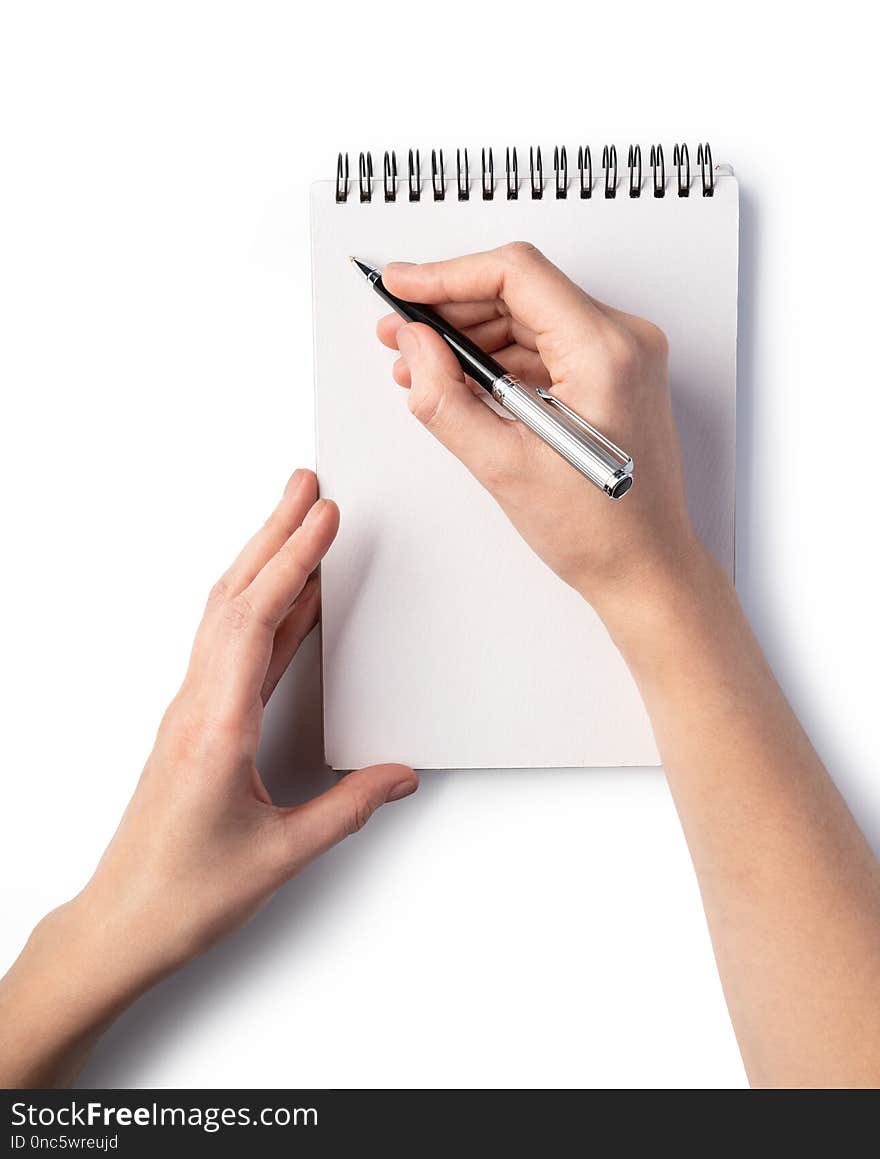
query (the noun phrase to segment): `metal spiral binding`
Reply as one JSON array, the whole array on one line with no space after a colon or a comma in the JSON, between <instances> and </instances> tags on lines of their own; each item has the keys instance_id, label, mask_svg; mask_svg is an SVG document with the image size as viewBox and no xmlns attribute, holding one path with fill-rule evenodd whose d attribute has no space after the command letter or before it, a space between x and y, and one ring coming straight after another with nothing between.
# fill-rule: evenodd
<instances>
[{"instance_id":1,"label":"metal spiral binding","mask_svg":"<svg viewBox=\"0 0 880 1159\"><path fill-rule=\"evenodd\" d=\"M349 182L349 157L347 151L344 155L340 152L338 155L337 165L336 188L336 203L344 203L347 201Z\"/></svg>"},{"instance_id":2,"label":"metal spiral binding","mask_svg":"<svg viewBox=\"0 0 880 1159\"><path fill-rule=\"evenodd\" d=\"M653 171L653 196L657 198L665 197L666 177L664 154L662 145L651 145L649 162Z\"/></svg>"},{"instance_id":3,"label":"metal spiral binding","mask_svg":"<svg viewBox=\"0 0 880 1159\"><path fill-rule=\"evenodd\" d=\"M438 151L432 150L431 154L432 186L435 201L441 201L445 199L445 169L442 149Z\"/></svg>"},{"instance_id":4,"label":"metal spiral binding","mask_svg":"<svg viewBox=\"0 0 880 1159\"><path fill-rule=\"evenodd\" d=\"M579 147L578 152L579 185L580 195L581 199L588 199L592 197L592 187L593 183L592 166L592 159L590 147Z\"/></svg>"},{"instance_id":5,"label":"metal spiral binding","mask_svg":"<svg viewBox=\"0 0 880 1159\"><path fill-rule=\"evenodd\" d=\"M371 202L372 198L372 189L373 167L371 152L361 152L359 156L359 189L361 202Z\"/></svg>"},{"instance_id":6,"label":"metal spiral binding","mask_svg":"<svg viewBox=\"0 0 880 1159\"><path fill-rule=\"evenodd\" d=\"M412 202L419 202L421 198L421 172L420 153L418 149L414 151L410 149L408 155L408 184L409 200Z\"/></svg>"},{"instance_id":7,"label":"metal spiral binding","mask_svg":"<svg viewBox=\"0 0 880 1159\"><path fill-rule=\"evenodd\" d=\"M690 156L687 143L676 143L673 150L674 189L678 197L689 197L692 183ZM615 145L604 145L602 155L600 183L606 199L615 199L618 187L618 153ZM666 197L667 179L663 146L655 143L649 151L649 187L654 198ZM594 185L592 154L589 146L578 146L576 189L580 199L592 199ZM704 198L713 196L715 191L715 171L710 144L703 142L698 145L696 156L701 194ZM362 203L373 202L374 174L371 151L361 151L358 156L357 184L358 200ZM542 146L529 146L529 194L534 201L543 199L545 187ZM635 199L641 197L643 185L642 149L640 145L630 145L627 152L628 196ZM567 148L563 145L553 149L554 189L555 199L567 199L569 176ZM447 192L447 179L443 149L431 150L431 191L434 201L445 201ZM396 150L384 152L382 187L385 202L396 202L398 191L398 166ZM507 200L518 200L520 187L518 151L516 145L505 148L505 186ZM496 180L493 147L481 149L481 175L480 188L483 200L491 201L495 198ZM469 151L465 148L456 150L456 188L458 201L469 201L471 191ZM352 185L348 152L338 152L334 199L344 205L348 200ZM419 149L408 151L407 190L410 202L422 201L421 159Z\"/></svg>"},{"instance_id":8,"label":"metal spiral binding","mask_svg":"<svg viewBox=\"0 0 880 1159\"><path fill-rule=\"evenodd\" d=\"M494 159L493 150L490 146L488 150L488 164L487 161L487 151L484 147L482 150L482 194L483 200L492 200L494 196Z\"/></svg>"},{"instance_id":9,"label":"metal spiral binding","mask_svg":"<svg viewBox=\"0 0 880 1159\"><path fill-rule=\"evenodd\" d=\"M686 144L675 144L673 154L673 164L677 170L678 197L689 197L691 178L689 152Z\"/></svg>"},{"instance_id":10,"label":"metal spiral binding","mask_svg":"<svg viewBox=\"0 0 880 1159\"><path fill-rule=\"evenodd\" d=\"M554 147L555 192L556 199L565 199L567 196L568 180L568 170L567 151L565 146L560 147Z\"/></svg>"},{"instance_id":11,"label":"metal spiral binding","mask_svg":"<svg viewBox=\"0 0 880 1159\"><path fill-rule=\"evenodd\" d=\"M531 195L533 199L543 199L543 167L541 146L536 148L530 146L529 155Z\"/></svg>"},{"instance_id":12,"label":"metal spiral binding","mask_svg":"<svg viewBox=\"0 0 880 1159\"><path fill-rule=\"evenodd\" d=\"M640 145L633 146L630 144L628 152L629 184L629 194L630 198L637 198L641 196L642 178L642 158Z\"/></svg>"},{"instance_id":13,"label":"metal spiral binding","mask_svg":"<svg viewBox=\"0 0 880 1159\"><path fill-rule=\"evenodd\" d=\"M390 152L386 151L384 155L383 177L384 197L386 202L395 202L397 190L397 160L395 151Z\"/></svg>"},{"instance_id":14,"label":"metal spiral binding","mask_svg":"<svg viewBox=\"0 0 880 1159\"><path fill-rule=\"evenodd\" d=\"M604 195L606 199L615 198L618 178L618 169L617 150L615 145L605 145L603 151L602 166L604 170Z\"/></svg>"},{"instance_id":15,"label":"metal spiral binding","mask_svg":"<svg viewBox=\"0 0 880 1159\"><path fill-rule=\"evenodd\" d=\"M697 162L701 170L702 197L712 197L714 193L714 173L711 149L708 143L699 144L697 152Z\"/></svg>"},{"instance_id":16,"label":"metal spiral binding","mask_svg":"<svg viewBox=\"0 0 880 1159\"><path fill-rule=\"evenodd\" d=\"M463 150L459 149L456 150L456 168L458 200L463 201L469 200L470 192L469 167L469 157L467 147ZM464 160L464 164L462 167L462 154Z\"/></svg>"},{"instance_id":17,"label":"metal spiral binding","mask_svg":"<svg viewBox=\"0 0 880 1159\"><path fill-rule=\"evenodd\" d=\"M511 148L507 147L505 151L506 182L507 200L518 200L519 181L517 148L515 146Z\"/></svg>"}]
</instances>

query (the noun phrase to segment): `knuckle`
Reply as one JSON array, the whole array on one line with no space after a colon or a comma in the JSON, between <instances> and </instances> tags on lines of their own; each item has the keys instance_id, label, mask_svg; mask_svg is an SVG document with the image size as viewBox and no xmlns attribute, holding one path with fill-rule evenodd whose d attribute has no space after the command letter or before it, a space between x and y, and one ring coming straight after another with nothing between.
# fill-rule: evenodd
<instances>
[{"instance_id":1,"label":"knuckle","mask_svg":"<svg viewBox=\"0 0 880 1159\"><path fill-rule=\"evenodd\" d=\"M294 540L290 540L282 547L277 556L281 579L287 589L302 588L308 578L309 568L304 560L302 546Z\"/></svg>"},{"instance_id":2,"label":"knuckle","mask_svg":"<svg viewBox=\"0 0 880 1159\"><path fill-rule=\"evenodd\" d=\"M191 716L187 709L185 686L177 694L168 706L161 720L158 734L162 738L188 732L190 728Z\"/></svg>"},{"instance_id":3,"label":"knuckle","mask_svg":"<svg viewBox=\"0 0 880 1159\"><path fill-rule=\"evenodd\" d=\"M159 739L163 752L175 767L211 768L222 755L223 747L228 748L228 737L217 735L226 732L227 724L238 727L238 721L219 722L213 718L205 705L193 703L192 698L179 695L164 714L159 732Z\"/></svg>"},{"instance_id":4,"label":"knuckle","mask_svg":"<svg viewBox=\"0 0 880 1159\"><path fill-rule=\"evenodd\" d=\"M408 401L408 405L411 412L427 429L435 429L440 423L444 402L444 393L441 387L435 384L430 384L425 386L415 387L411 390Z\"/></svg>"},{"instance_id":5,"label":"knuckle","mask_svg":"<svg viewBox=\"0 0 880 1159\"><path fill-rule=\"evenodd\" d=\"M358 791L354 793L353 798L345 815L344 826L346 836L352 836L362 830L371 817L374 811L374 806L366 794Z\"/></svg>"},{"instance_id":6,"label":"knuckle","mask_svg":"<svg viewBox=\"0 0 880 1159\"><path fill-rule=\"evenodd\" d=\"M279 563L284 570L301 569L303 556L308 550L308 536L309 528L303 528L300 534L296 534L287 540L278 551L276 557Z\"/></svg>"},{"instance_id":7,"label":"knuckle","mask_svg":"<svg viewBox=\"0 0 880 1159\"><path fill-rule=\"evenodd\" d=\"M616 331L605 340L604 358L605 364L610 380L617 382L629 379L638 369L640 359L638 346L634 338L630 335L621 331Z\"/></svg>"},{"instance_id":8,"label":"knuckle","mask_svg":"<svg viewBox=\"0 0 880 1159\"><path fill-rule=\"evenodd\" d=\"M239 594L224 604L223 611L224 624L233 632L239 632L249 627L253 620L254 616L253 608L248 598L243 594Z\"/></svg>"},{"instance_id":9,"label":"knuckle","mask_svg":"<svg viewBox=\"0 0 880 1159\"><path fill-rule=\"evenodd\" d=\"M536 258L542 257L541 253L535 245L527 241L517 240L508 243L501 248L501 253L510 264L515 265L525 264L534 262Z\"/></svg>"},{"instance_id":10,"label":"knuckle","mask_svg":"<svg viewBox=\"0 0 880 1159\"><path fill-rule=\"evenodd\" d=\"M656 359L666 359L669 351L669 342L666 334L658 325L646 320L642 320L640 330L640 339L643 349L652 357Z\"/></svg>"},{"instance_id":11,"label":"knuckle","mask_svg":"<svg viewBox=\"0 0 880 1159\"><path fill-rule=\"evenodd\" d=\"M213 609L221 607L228 601L231 596L231 586L226 576L223 576L213 585L209 593L207 604L208 608Z\"/></svg>"}]
</instances>

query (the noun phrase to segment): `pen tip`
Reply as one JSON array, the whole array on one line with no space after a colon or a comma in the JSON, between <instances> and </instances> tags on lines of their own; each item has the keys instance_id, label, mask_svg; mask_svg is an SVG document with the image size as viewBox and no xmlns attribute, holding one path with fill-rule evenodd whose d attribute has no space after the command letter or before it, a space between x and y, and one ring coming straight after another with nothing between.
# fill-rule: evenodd
<instances>
[{"instance_id":1,"label":"pen tip","mask_svg":"<svg viewBox=\"0 0 880 1159\"><path fill-rule=\"evenodd\" d=\"M354 256L350 256L349 260L362 275L373 285L379 278L379 271Z\"/></svg>"}]
</instances>

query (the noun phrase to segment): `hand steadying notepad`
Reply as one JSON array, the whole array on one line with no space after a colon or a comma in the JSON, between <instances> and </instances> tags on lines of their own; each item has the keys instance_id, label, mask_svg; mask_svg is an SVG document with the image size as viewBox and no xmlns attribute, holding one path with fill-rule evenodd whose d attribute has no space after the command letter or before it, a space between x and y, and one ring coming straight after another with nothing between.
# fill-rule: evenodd
<instances>
[{"instance_id":1,"label":"hand steadying notepad","mask_svg":"<svg viewBox=\"0 0 880 1159\"><path fill-rule=\"evenodd\" d=\"M660 324L670 341L670 373L690 510L697 533L731 573L734 545L735 375L738 198L730 170L717 168L712 197L704 197L699 169L683 197L676 169L657 198L652 175L632 198L628 170L605 198L604 173L583 199L580 173L558 175L567 195L557 199L555 174L541 186L543 199L534 199L528 178L508 200L506 176L492 182L493 199L483 199L479 177L460 201L455 179L395 186L396 201L385 201L383 182L356 181L344 202L337 201L338 182L318 182L312 200L319 478L323 493L337 499L343 515L341 533L322 568L323 663L325 750L329 764L342 769L393 758L423 768L640 765L658 762L651 729L633 681L595 613L532 554L485 491L408 413L405 394L389 377L392 358L373 336L381 305L353 275L347 257L354 252L380 267L390 260L434 260L523 238L532 242L592 295Z\"/></svg>"}]
</instances>

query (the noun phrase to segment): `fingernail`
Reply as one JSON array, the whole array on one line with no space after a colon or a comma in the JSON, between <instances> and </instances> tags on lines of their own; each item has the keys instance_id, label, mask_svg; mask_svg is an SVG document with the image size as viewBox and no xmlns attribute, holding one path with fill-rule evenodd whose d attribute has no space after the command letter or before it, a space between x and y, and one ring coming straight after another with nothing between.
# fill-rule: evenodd
<instances>
[{"instance_id":1,"label":"fingernail","mask_svg":"<svg viewBox=\"0 0 880 1159\"><path fill-rule=\"evenodd\" d=\"M391 803L404 798L414 793L419 784L415 779L410 778L395 785L389 792L386 797L386 803Z\"/></svg>"},{"instance_id":2,"label":"fingernail","mask_svg":"<svg viewBox=\"0 0 880 1159\"><path fill-rule=\"evenodd\" d=\"M310 509L305 518L302 525L304 528L308 527L316 521L320 516L322 512L327 506L327 499L318 499Z\"/></svg>"}]
</instances>

